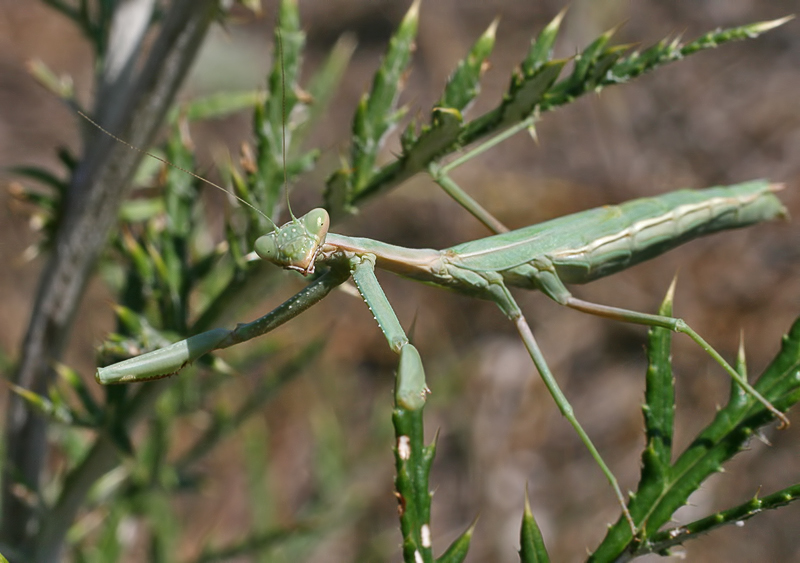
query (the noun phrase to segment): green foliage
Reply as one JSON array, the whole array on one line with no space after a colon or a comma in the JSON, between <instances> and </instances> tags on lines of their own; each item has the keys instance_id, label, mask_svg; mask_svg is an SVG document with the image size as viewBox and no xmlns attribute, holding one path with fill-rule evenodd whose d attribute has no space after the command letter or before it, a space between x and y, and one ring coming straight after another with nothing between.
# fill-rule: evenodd
<instances>
[{"instance_id":1,"label":"green foliage","mask_svg":"<svg viewBox=\"0 0 800 563\"><path fill-rule=\"evenodd\" d=\"M642 473L638 490L631 495L629 510L640 533L634 538L626 521L622 518L610 528L605 539L591 557L589 561L614 561L623 554L630 557L652 552L662 552L671 545L677 544L713 527L734 523L759 511L784 505L796 497L796 486L769 496L769 503L756 499L748 503L710 516L692 524L660 532L661 528L670 521L675 511L686 503L689 497L709 476L720 471L723 463L745 450L749 441L760 428L773 422L773 416L734 382L729 403L718 412L714 419L673 463L671 446L674 422L674 391L669 352L670 332L654 327L649 334L646 402L643 407L648 441L642 456ZM797 375L800 364L800 318L784 338L781 350L757 381L754 387L762 393L781 411L800 401L800 380ZM660 310L668 315L672 307L672 287ZM744 363L742 355L738 366L743 370Z\"/></svg>"},{"instance_id":2,"label":"green foliage","mask_svg":"<svg viewBox=\"0 0 800 563\"><path fill-rule=\"evenodd\" d=\"M523 516L520 537L520 560L524 563L549 563L550 559L545 546L541 532L534 518L526 490Z\"/></svg>"},{"instance_id":3,"label":"green foliage","mask_svg":"<svg viewBox=\"0 0 800 563\"><path fill-rule=\"evenodd\" d=\"M352 53L352 44L340 42L312 81L307 97L298 86L304 43L296 2L283 0L267 92L232 92L192 101L170 112L168 138L158 154L174 165L155 173L151 160L138 179L143 183L159 178L157 195L143 195L121 211L121 227L99 269L117 295L117 328L97 352L100 366L153 350L227 321L226 313L250 302L256 290L266 294L277 283L275 275L249 257L255 238L270 230L283 210L283 186L316 166L318 151L301 151L302 141L325 112ZM281 352L268 342L256 352L270 357L271 372L258 378L243 403L233 406L218 398L243 382L229 375L247 370L212 357L199 360L205 374L137 388L109 387L99 399L73 369L58 366L59 382L45 395L18 387L14 390L61 428L77 433L91 431L93 438L73 443L67 464L56 477L63 496L82 473L95 441L110 439L122 458L113 474L98 482L83 508L103 512L103 522L91 533L76 521L68 537L76 561L116 560L124 550L117 531L131 518L147 524L150 540L148 554L151 561L174 561L182 523L167 499L201 490L203 478L197 465L232 433L251 432L248 464L256 524L227 546L205 545L195 561L218 561L268 552L303 536L308 542L291 553L307 553L333 525L328 497L310 500L302 518L282 526L266 506L269 491L255 476L268 472L269 436L248 426L288 383L311 366L325 345L318 339L291 353ZM535 39L497 107L469 121L464 115L480 91L480 80L495 42L496 23L492 23L454 70L427 123L409 122L401 137L401 155L383 166L376 165L385 138L407 113L397 103L411 60L418 22L416 1L392 38L386 54L354 116L348 163L329 178L325 198L333 217L340 217L423 170L438 176L443 159L466 146L514 127L531 128L539 115L608 86L623 83L663 65L726 42L757 36L783 20L712 32L688 44L665 40L641 52L610 44L614 30L602 34L573 59L570 75L560 76L569 61L551 58L564 13L559 14ZM674 393L668 330L650 330L644 415L646 438L640 484L628 507L638 530L635 536L622 515L589 560L610 561L664 550L697 535L797 500L800 484L712 515L685 526L661 530L701 484L741 450L758 429L773 422L773 415L734 385L729 403L673 463ZM396 487L404 561L451 563L465 561L475 522L436 559L432 547L430 474L437 443L424 444L422 405L396 404L394 410ZM201 180L184 172L195 168L195 156L184 126L189 122L224 116L245 108L253 110L254 149L243 154L243 171L231 166L222 172L247 205L230 211L222 245L208 243ZM758 380L756 388L783 412L800 400L800 320L785 338L780 352ZM37 208L45 247L53 244L67 181L39 168L17 167L15 173L49 187L48 193L19 188L16 196ZM46 2L72 19L91 40L101 61L115 2L100 2L93 13L51 0ZM545 562L550 560L525 493L520 537L522 562ZM181 443L175 427L200 413L205 413L208 422L189 444ZM314 304L349 275L334 271L319 278L304 291L317 294ZM295 315L289 301L259 322L264 333ZM71 90L41 67L36 74L63 98L71 97ZM344 472L345 460L332 454L325 457L334 474ZM237 343L239 327L225 336L220 348ZM146 412L145 430L132 439L131 432ZM65 177L74 171L74 160L64 152ZM333 494L339 484L320 479L320 488ZM671 315L672 292L663 304L660 314ZM447 184L446 171L436 178Z\"/></svg>"},{"instance_id":4,"label":"green foliage","mask_svg":"<svg viewBox=\"0 0 800 563\"><path fill-rule=\"evenodd\" d=\"M461 563L467 557L468 551L474 530L477 523L477 518L471 526L460 535L447 549L443 554L436 559L436 563Z\"/></svg>"},{"instance_id":5,"label":"green foliage","mask_svg":"<svg viewBox=\"0 0 800 563\"><path fill-rule=\"evenodd\" d=\"M377 169L373 169L374 157L364 156L376 153L389 128L398 122L406 110L395 107L401 81L390 82L389 77L398 78L402 74L396 67L402 60L407 64L411 44L406 36L416 31L417 10L412 7L392 42L384 64L378 72L371 92L364 97L353 123L353 152L349 165L333 174L328 181L325 198L327 206L333 217L355 210L368 199L393 188L450 153L500 132L527 119L532 123L538 115L569 103L582 95L625 82L694 53L730 42L754 37L786 22L788 18L711 32L697 40L681 45L678 40L664 40L641 52L635 50L624 56L631 48L627 45L608 45L616 29L604 33L573 59L573 69L569 76L558 79L568 60L553 60L551 54L564 13L558 14L533 43L499 106L470 121L464 122L462 112L479 92L478 79L493 46L495 23L491 25L451 76L444 95L431 111L431 123L416 133L416 124L410 124L402 136L402 153L393 161ZM366 109L379 103L383 113L370 112Z\"/></svg>"}]
</instances>

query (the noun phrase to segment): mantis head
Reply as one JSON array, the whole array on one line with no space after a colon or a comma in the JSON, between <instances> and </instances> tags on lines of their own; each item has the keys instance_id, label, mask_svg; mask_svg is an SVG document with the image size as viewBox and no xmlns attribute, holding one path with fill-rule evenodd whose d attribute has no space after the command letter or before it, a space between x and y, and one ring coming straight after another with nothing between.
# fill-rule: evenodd
<instances>
[{"instance_id":1,"label":"mantis head","mask_svg":"<svg viewBox=\"0 0 800 563\"><path fill-rule=\"evenodd\" d=\"M286 269L296 270L306 275L313 273L316 258L328 232L330 221L327 211L321 208L316 208L299 218L295 218L268 234L257 238L255 245L255 251L262 259Z\"/></svg>"}]
</instances>

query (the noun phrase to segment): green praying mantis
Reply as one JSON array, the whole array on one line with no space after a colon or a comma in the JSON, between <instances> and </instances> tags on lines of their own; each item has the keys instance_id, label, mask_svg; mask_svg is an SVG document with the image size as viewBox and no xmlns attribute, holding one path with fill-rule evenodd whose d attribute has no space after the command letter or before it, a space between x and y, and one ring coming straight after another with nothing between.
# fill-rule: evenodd
<instances>
[{"instance_id":1,"label":"green praying mantis","mask_svg":"<svg viewBox=\"0 0 800 563\"><path fill-rule=\"evenodd\" d=\"M582 312L625 322L662 327L686 334L701 346L740 385L786 425L789 420L753 388L722 356L681 319L644 313L592 303L573 297L564 283L585 283L644 261L699 236L785 216L786 210L774 193L781 187L761 180L733 186L671 192L658 197L638 199L620 205L597 208L440 250L405 248L370 239L328 233L330 219L325 209L317 208L256 240L255 250L260 258L281 267L308 275L323 267L328 271L266 316L235 328L210 330L164 348L96 370L96 380L102 384L127 383L170 376L206 353L246 341L271 330L309 308L351 276L392 349L399 357L395 397L398 405L409 410L423 407L428 390L420 354L408 339L373 270L377 267L412 279L493 302L513 322L533 362L564 417L571 424L611 484L624 511L626 502L616 479L590 439L558 385L509 287L539 290L558 303Z\"/></svg>"},{"instance_id":2,"label":"green praying mantis","mask_svg":"<svg viewBox=\"0 0 800 563\"><path fill-rule=\"evenodd\" d=\"M562 414L573 427L608 480L634 532L635 528L618 482L578 420L546 362L529 325L509 288L536 289L560 304L579 311L624 322L664 328L687 335L703 348L734 380L786 426L788 419L762 396L727 361L683 320L588 302L574 297L565 286L590 282L649 259L699 236L784 217L787 211L775 194L781 186L760 180L732 186L723 186L701 190L684 190L593 209L439 250L406 248L370 239L345 236L329 232L330 219L325 209L314 209L265 234L254 243L258 258L306 276L323 272L295 295L263 317L231 329L220 328L198 334L171 345L97 370L96 379L101 384L130 383L170 376L207 353L255 338L294 318L351 278L393 351L400 356L394 389L397 406L410 410L422 409L429 391L420 354L408 338L374 273L377 267L417 281L495 303L515 327L534 364ZM219 189L225 189L194 175Z\"/></svg>"}]
</instances>

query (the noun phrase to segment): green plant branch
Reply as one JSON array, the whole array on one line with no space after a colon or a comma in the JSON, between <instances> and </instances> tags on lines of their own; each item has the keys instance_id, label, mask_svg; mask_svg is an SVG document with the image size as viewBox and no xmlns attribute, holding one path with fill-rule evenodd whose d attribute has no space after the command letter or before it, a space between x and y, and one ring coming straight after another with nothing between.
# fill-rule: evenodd
<instances>
[{"instance_id":1,"label":"green plant branch","mask_svg":"<svg viewBox=\"0 0 800 563\"><path fill-rule=\"evenodd\" d=\"M671 519L676 510L685 504L690 495L711 475L721 470L723 463L742 451L758 429L774 421L774 415L751 397L734 389L729 402L671 466L664 466L666 450L660 455L655 443L649 444L643 455L645 461L639 489L631 498L630 511L643 534L633 540L626 522L621 518L610 528L606 537L588 561L614 561L625 553L638 554L640 548L647 550L649 538ZM797 319L784 339L781 349L754 386L778 409L784 411L800 400L800 379L797 375L800 364L800 319ZM664 404L656 410L663 410L671 401L671 384L665 374L669 359L660 353L663 376L659 377L661 389L647 390L650 412L659 402ZM648 415L647 424L659 429L657 441L667 429L662 421L657 424ZM740 354L739 367L743 370L744 362Z\"/></svg>"},{"instance_id":2,"label":"green plant branch","mask_svg":"<svg viewBox=\"0 0 800 563\"><path fill-rule=\"evenodd\" d=\"M682 46L676 41L665 40L641 52L635 52L621 59L622 55L629 45L606 47L615 29L601 36L577 57L571 75L555 82L566 61L549 60L551 48L558 30L563 14L559 14L534 43L528 56L522 64L522 74L515 77L501 104L496 108L458 127L443 140L438 150L428 152L424 158L412 158L417 140L404 142L403 154L396 160L376 170L367 177L362 169L358 176L363 179L343 203L336 187L341 181L342 170L329 179L328 203L333 214L338 212L338 206L343 205L346 211L357 208L367 200L393 188L449 153L494 134L537 112L543 113L569 103L587 93L600 91L604 87L620 84L672 62L681 60L689 55L727 43L755 37L787 22L791 17L707 33L698 39ZM442 111L440 106L433 111L435 128L437 110Z\"/></svg>"},{"instance_id":3,"label":"green plant branch","mask_svg":"<svg viewBox=\"0 0 800 563\"><path fill-rule=\"evenodd\" d=\"M720 527L733 524L738 525L742 522L767 510L771 510L785 506L800 499L800 484L796 484L761 498L755 497L751 500L729 509L720 511L686 525L672 528L654 534L648 542L645 548L637 549L636 556L647 553L664 553L672 546L681 544Z\"/></svg>"}]
</instances>

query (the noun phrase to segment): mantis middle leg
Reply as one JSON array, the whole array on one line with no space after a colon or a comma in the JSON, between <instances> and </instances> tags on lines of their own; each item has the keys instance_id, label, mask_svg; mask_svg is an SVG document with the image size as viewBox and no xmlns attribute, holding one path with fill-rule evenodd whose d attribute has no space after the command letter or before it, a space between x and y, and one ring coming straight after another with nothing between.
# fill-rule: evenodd
<instances>
[{"instance_id":1,"label":"mantis middle leg","mask_svg":"<svg viewBox=\"0 0 800 563\"><path fill-rule=\"evenodd\" d=\"M494 301L514 324L530 356L544 383L562 414L577 433L610 484L634 535L637 533L637 528L627 508L625 498L615 477L575 415L571 405L556 381L536 341L528 323L515 300L501 280L496 280L490 291Z\"/></svg>"}]
</instances>

